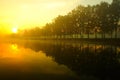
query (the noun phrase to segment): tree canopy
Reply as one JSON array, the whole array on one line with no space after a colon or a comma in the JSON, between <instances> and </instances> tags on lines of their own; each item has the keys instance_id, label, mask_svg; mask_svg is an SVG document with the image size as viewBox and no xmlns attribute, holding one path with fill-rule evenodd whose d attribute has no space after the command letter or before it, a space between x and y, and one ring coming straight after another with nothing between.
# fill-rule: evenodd
<instances>
[{"instance_id":1,"label":"tree canopy","mask_svg":"<svg viewBox=\"0 0 120 80\"><path fill-rule=\"evenodd\" d=\"M66 15L60 15L54 19L51 23L47 23L44 27L40 29L41 28L37 27L33 29L29 30L25 30L23 36L30 36L47 37L64 38L70 38L76 37L83 38L84 34L85 36L86 34L89 39L89 34L95 35L95 38L97 38L97 33L102 34L102 38L105 38L105 34L107 34L111 35L112 38L113 34L112 36L113 31L115 34L114 36L117 37L117 35L119 24L118 24L120 20L120 1L118 0L112 0L114 1L110 4L106 2L102 2L99 4L91 6L90 5L86 6L78 5L80 6L78 6Z\"/></svg>"}]
</instances>

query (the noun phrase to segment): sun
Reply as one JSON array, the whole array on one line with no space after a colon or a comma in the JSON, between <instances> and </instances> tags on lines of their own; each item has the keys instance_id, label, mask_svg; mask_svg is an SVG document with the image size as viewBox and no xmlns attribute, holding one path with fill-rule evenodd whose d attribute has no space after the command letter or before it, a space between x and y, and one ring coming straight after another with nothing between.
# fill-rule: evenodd
<instances>
[{"instance_id":1,"label":"sun","mask_svg":"<svg viewBox=\"0 0 120 80\"><path fill-rule=\"evenodd\" d=\"M18 31L18 28L12 28L12 32L15 33L19 32Z\"/></svg>"}]
</instances>

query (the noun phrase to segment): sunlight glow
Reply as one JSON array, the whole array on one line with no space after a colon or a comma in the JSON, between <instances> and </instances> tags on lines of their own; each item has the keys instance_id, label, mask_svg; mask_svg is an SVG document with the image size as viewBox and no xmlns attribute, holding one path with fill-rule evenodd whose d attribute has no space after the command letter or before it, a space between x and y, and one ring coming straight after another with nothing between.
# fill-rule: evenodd
<instances>
[{"instance_id":1,"label":"sunlight glow","mask_svg":"<svg viewBox=\"0 0 120 80\"><path fill-rule=\"evenodd\" d=\"M18 28L12 28L12 32L15 33L19 32L18 31Z\"/></svg>"},{"instance_id":2,"label":"sunlight glow","mask_svg":"<svg viewBox=\"0 0 120 80\"><path fill-rule=\"evenodd\" d=\"M42 28L47 23L52 22L54 18L55 18L59 15L66 15L68 13L80 4L84 5L91 4L95 4L101 2L99 1L103 1L112 2L112 0L7 0L7 3L6 0L0 0L0 11L1 9L0 14L0 32L4 33L2 34L7 34L11 33L11 27L13 27L15 21L15 24L19 25L19 29L27 29L32 28L38 26ZM12 33L17 33L17 28L13 28L12 31ZM3 28L4 26L4 30Z\"/></svg>"},{"instance_id":3,"label":"sunlight glow","mask_svg":"<svg viewBox=\"0 0 120 80\"><path fill-rule=\"evenodd\" d=\"M65 2L54 2L46 4L46 7L49 9L55 9L61 7L63 7L67 4Z\"/></svg>"},{"instance_id":4,"label":"sunlight glow","mask_svg":"<svg viewBox=\"0 0 120 80\"><path fill-rule=\"evenodd\" d=\"M18 46L16 44L12 44L11 47L13 50L18 50Z\"/></svg>"}]
</instances>

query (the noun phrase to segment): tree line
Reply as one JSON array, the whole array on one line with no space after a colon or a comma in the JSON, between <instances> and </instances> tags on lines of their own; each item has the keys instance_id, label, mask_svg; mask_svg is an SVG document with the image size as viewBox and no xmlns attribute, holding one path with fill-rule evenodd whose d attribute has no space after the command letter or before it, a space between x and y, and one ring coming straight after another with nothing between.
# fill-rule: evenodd
<instances>
[{"instance_id":1,"label":"tree line","mask_svg":"<svg viewBox=\"0 0 120 80\"><path fill-rule=\"evenodd\" d=\"M48 23L42 28L37 27L29 30L26 30L22 31L19 33L17 34L22 34L22 36L29 37L34 36L32 37L51 38L90 38L90 35L94 36L94 38L98 38L98 36L101 36L101 38L106 38L106 34L110 36L110 38L117 38L117 35L119 31L120 24L120 0L113 0L112 3L102 2L99 4L91 6L91 5L86 6L80 5L78 6L66 15L60 15L54 19L51 23Z\"/></svg>"}]
</instances>

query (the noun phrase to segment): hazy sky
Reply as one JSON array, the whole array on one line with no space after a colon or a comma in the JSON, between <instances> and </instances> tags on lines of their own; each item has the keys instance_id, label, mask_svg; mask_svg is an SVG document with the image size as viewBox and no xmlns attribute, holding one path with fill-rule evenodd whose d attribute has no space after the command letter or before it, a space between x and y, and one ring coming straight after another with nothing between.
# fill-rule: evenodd
<instances>
[{"instance_id":1,"label":"hazy sky","mask_svg":"<svg viewBox=\"0 0 120 80\"><path fill-rule=\"evenodd\" d=\"M46 25L44 24L53 20L53 19L59 15L64 15L71 11L73 9L78 5L80 4L84 5L93 4L91 5L99 3L102 1L110 2L111 4L112 0L0 0L0 30L9 29L14 28L12 27L17 27L21 29L24 28L31 28L35 26L41 26Z\"/></svg>"}]
</instances>

